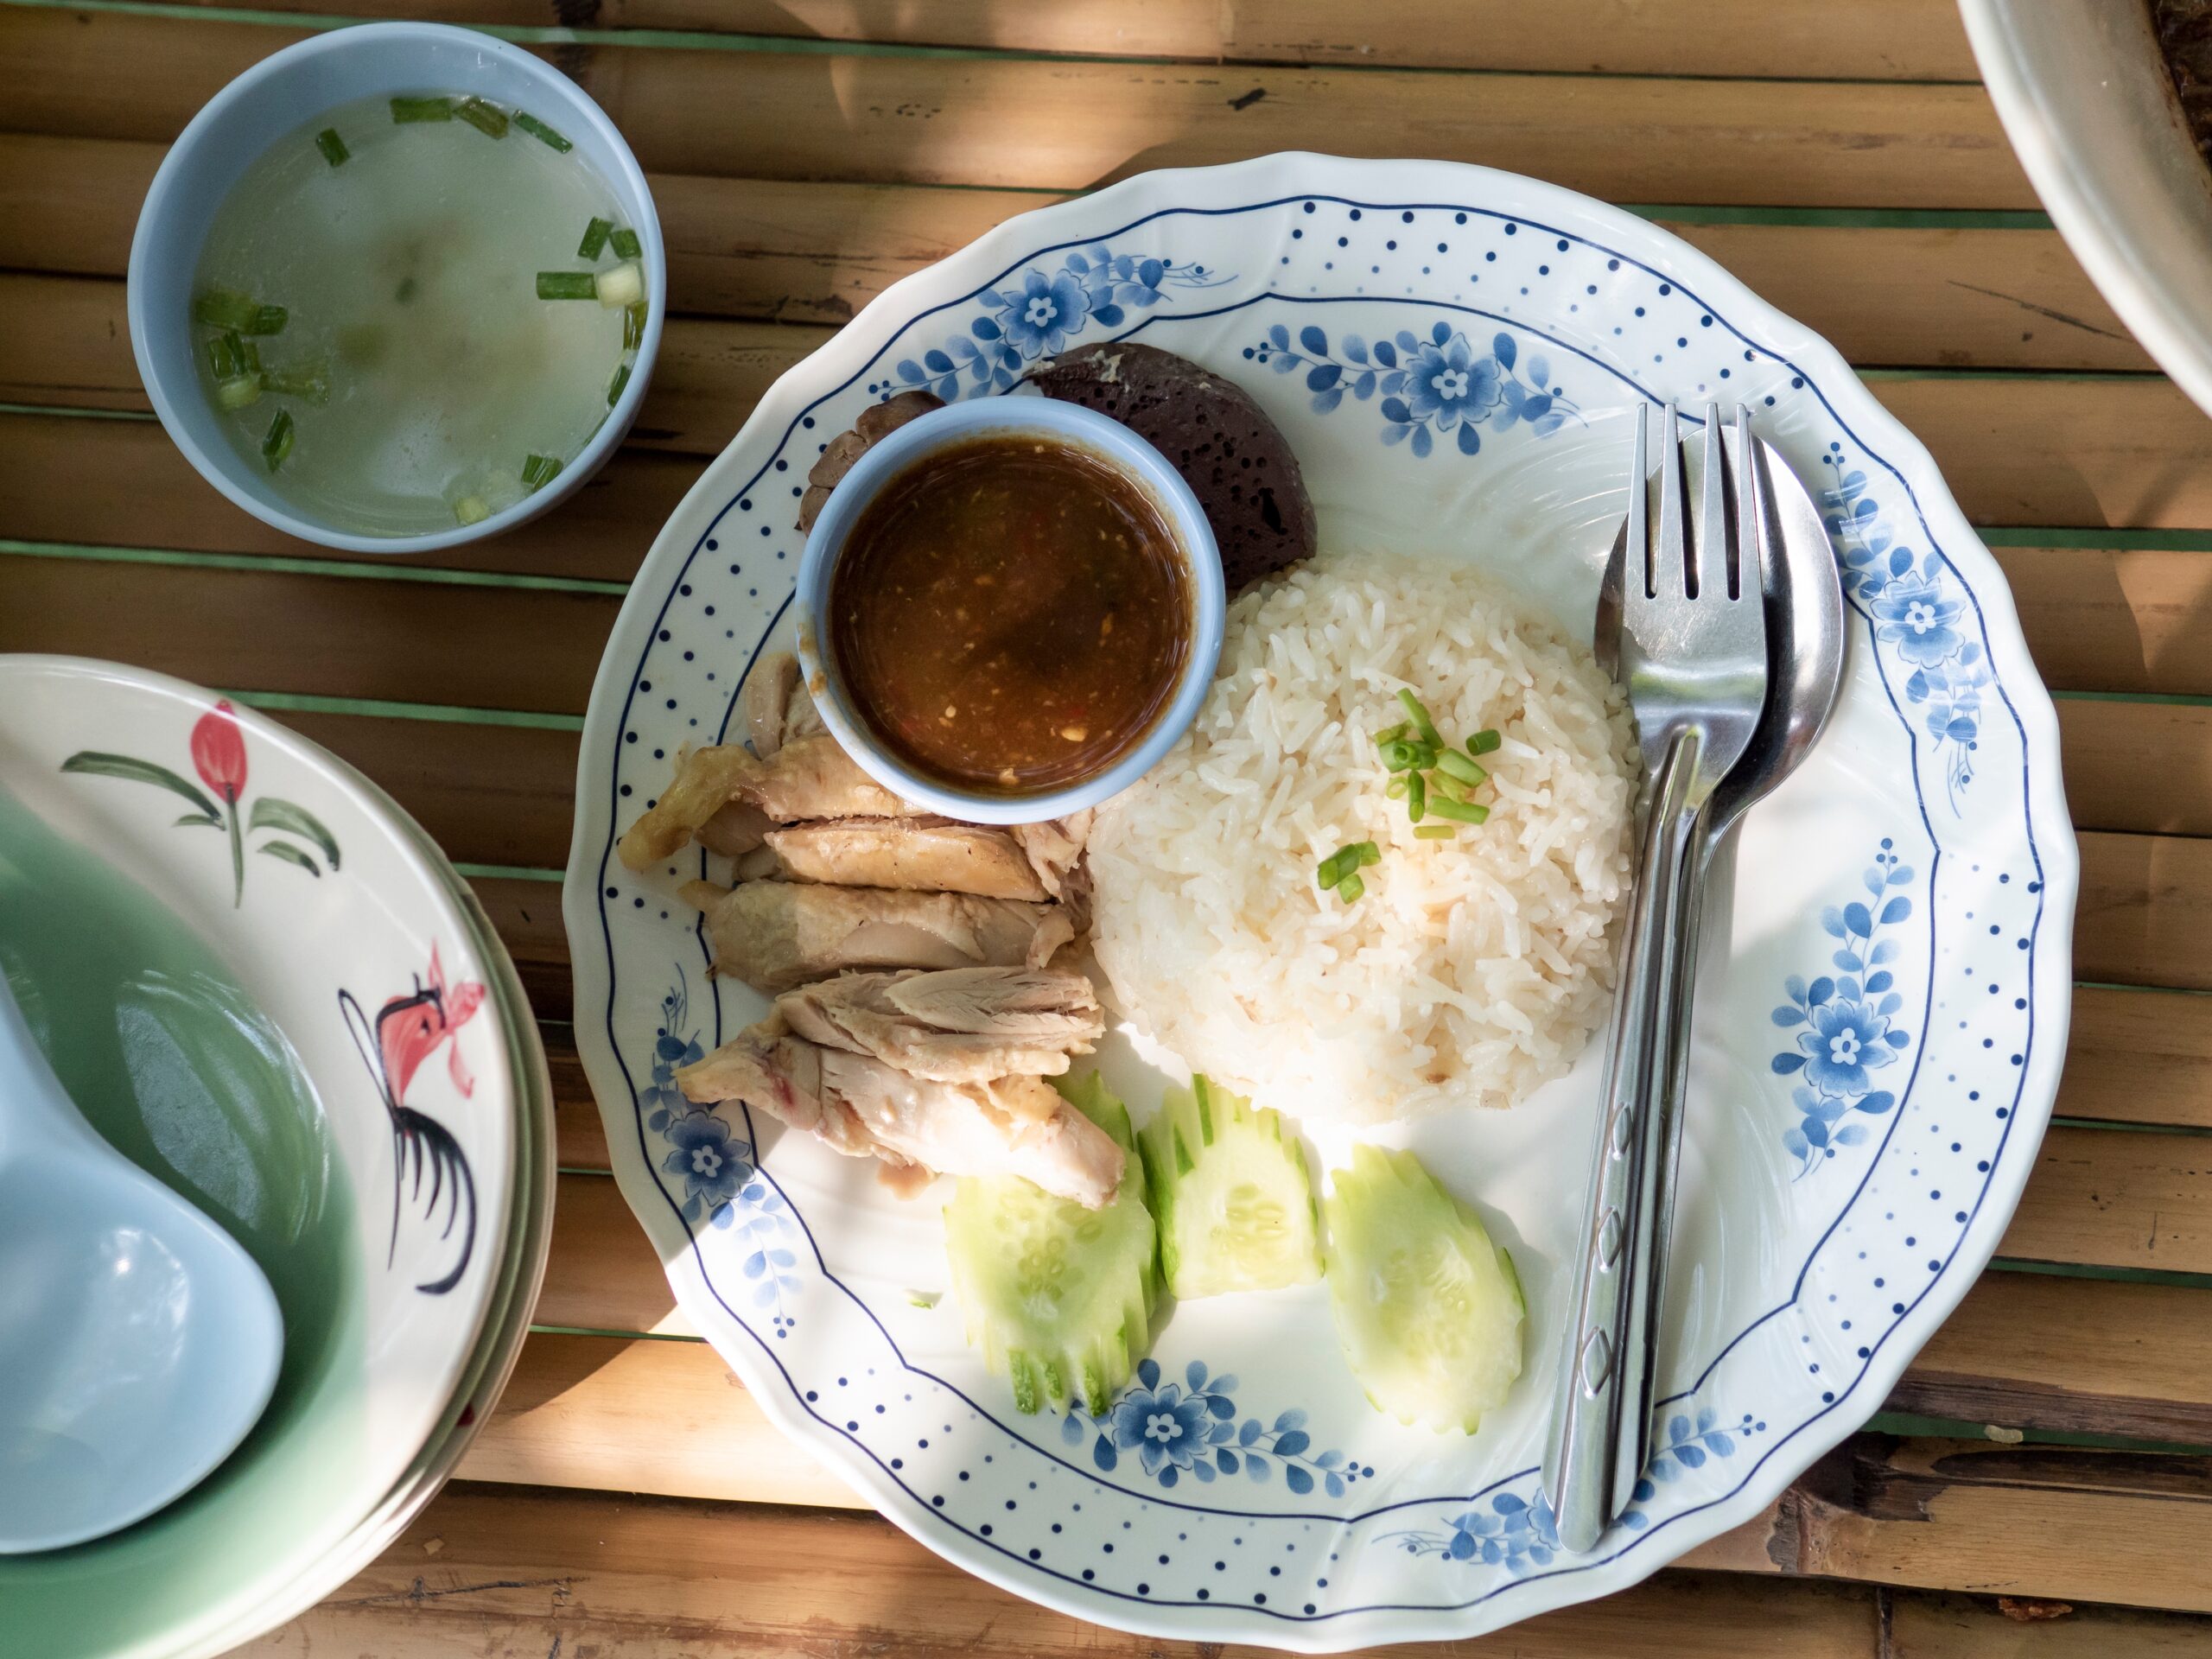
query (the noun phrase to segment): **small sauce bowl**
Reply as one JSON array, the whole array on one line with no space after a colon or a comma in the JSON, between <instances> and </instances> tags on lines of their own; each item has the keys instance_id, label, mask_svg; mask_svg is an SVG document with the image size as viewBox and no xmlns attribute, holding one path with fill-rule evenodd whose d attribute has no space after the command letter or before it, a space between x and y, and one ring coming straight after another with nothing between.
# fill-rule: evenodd
<instances>
[{"instance_id":1,"label":"small sauce bowl","mask_svg":"<svg viewBox=\"0 0 2212 1659\"><path fill-rule=\"evenodd\" d=\"M1041 397L1012 395L952 404L917 417L873 444L838 484L809 535L797 575L798 650L808 685L830 731L859 765L885 787L946 817L979 823L1023 823L1058 817L1101 803L1136 781L1159 760L1191 725L1213 679L1222 645L1225 605L1224 575L1211 526L1187 483L1154 447L1119 422L1081 405ZM1137 488L1172 531L1191 601L1189 649L1171 699L1141 736L1100 771L1068 784L1031 792L986 792L963 789L917 770L880 742L859 708L830 644L832 581L855 528L884 488L938 452L1002 436L1028 436L1081 450Z\"/></svg>"},{"instance_id":2,"label":"small sauce bowl","mask_svg":"<svg viewBox=\"0 0 2212 1659\"><path fill-rule=\"evenodd\" d=\"M382 23L331 29L276 53L238 76L201 108L171 147L154 177L137 225L128 268L126 307L134 357L155 410L173 441L203 478L238 505L278 530L307 541L362 554L401 555L442 550L496 535L540 515L582 486L617 448L643 404L666 311L664 249L656 213L642 168L607 116L575 82L528 52L474 30L435 24ZM526 109L558 131L611 190L621 215L639 238L648 315L628 382L602 424L551 481L478 523L414 534L381 535L340 529L301 515L228 441L199 380L192 292L207 232L227 194L274 144L318 115L362 98L433 89L479 96L500 105Z\"/></svg>"}]
</instances>

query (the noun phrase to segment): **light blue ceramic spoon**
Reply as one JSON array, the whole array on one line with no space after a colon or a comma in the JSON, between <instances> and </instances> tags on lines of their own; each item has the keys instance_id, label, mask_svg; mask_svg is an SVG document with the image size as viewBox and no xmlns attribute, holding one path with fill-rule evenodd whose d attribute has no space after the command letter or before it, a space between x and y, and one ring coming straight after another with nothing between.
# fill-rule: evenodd
<instances>
[{"instance_id":1,"label":"light blue ceramic spoon","mask_svg":"<svg viewBox=\"0 0 2212 1659\"><path fill-rule=\"evenodd\" d=\"M263 1271L224 1229L113 1149L80 1116L38 1046L3 975L0 976L0 1554L20 1554L81 1542L120 1529L163 1507L208 1475L245 1437L270 1400L282 1359L283 1319Z\"/></svg>"}]
</instances>

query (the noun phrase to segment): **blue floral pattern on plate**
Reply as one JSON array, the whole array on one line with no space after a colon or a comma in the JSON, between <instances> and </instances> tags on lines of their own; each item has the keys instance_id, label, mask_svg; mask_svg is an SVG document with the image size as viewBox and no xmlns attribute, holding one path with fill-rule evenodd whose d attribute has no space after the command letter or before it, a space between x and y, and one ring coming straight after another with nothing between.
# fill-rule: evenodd
<instances>
[{"instance_id":1,"label":"blue floral pattern on plate","mask_svg":"<svg viewBox=\"0 0 2212 1659\"><path fill-rule=\"evenodd\" d=\"M1055 270L1029 266L1005 287L988 289L979 296L981 309L964 333L954 333L918 357L902 358L894 366L898 384L908 389L926 389L947 402L1009 390L1030 365L1059 353L1090 328L1106 334L1124 327L1133 311L1148 310L1181 291L1211 289L1235 281L1234 276L1146 254L1116 253L1103 242L1066 252Z\"/></svg>"},{"instance_id":2,"label":"blue floral pattern on plate","mask_svg":"<svg viewBox=\"0 0 2212 1659\"><path fill-rule=\"evenodd\" d=\"M1891 967L1904 949L1897 938L1885 934L1913 914L1913 901L1902 889L1913 883L1915 874L1886 837L1860 879L1869 897L1823 909L1821 926L1838 944L1830 958L1836 973L1807 979L1794 974L1784 982L1786 1000L1770 1015L1776 1027L1796 1030L1793 1046L1773 1054L1770 1068L1777 1076L1803 1077L1791 1096L1800 1121L1784 1132L1784 1144L1799 1162L1801 1174L1866 1137L1866 1125L1844 1120L1850 1114L1879 1117L1897 1103L1894 1091L1875 1088L1875 1073L1892 1066L1911 1046L1911 1035L1897 1019L1905 1006Z\"/></svg>"},{"instance_id":3,"label":"blue floral pattern on plate","mask_svg":"<svg viewBox=\"0 0 2212 1659\"><path fill-rule=\"evenodd\" d=\"M1440 1528L1403 1530L1382 1535L1376 1541L1415 1556L1434 1556L1444 1563L1501 1566L1515 1576L1551 1563L1559 1547L1554 1516L1541 1492L1528 1499L1509 1491L1491 1494L1486 1508L1470 1509L1446 1520Z\"/></svg>"},{"instance_id":4,"label":"blue floral pattern on plate","mask_svg":"<svg viewBox=\"0 0 2212 1659\"><path fill-rule=\"evenodd\" d=\"M1091 1439L1091 1460L1102 1472L1116 1470L1125 1453L1134 1452L1144 1473L1172 1489L1185 1473L1202 1484L1241 1474L1254 1484L1267 1484L1280 1465L1285 1485L1294 1495L1311 1494L1318 1482L1330 1497L1338 1497L1374 1470L1356 1465L1338 1449L1313 1451L1304 1410L1286 1408L1268 1423L1255 1416L1238 1422L1235 1376L1211 1376L1205 1363L1192 1359L1185 1368L1183 1385L1162 1382L1160 1365L1149 1357L1139 1362L1137 1381L1127 1386L1104 1414L1095 1419L1077 1408L1062 1420L1062 1440L1072 1446Z\"/></svg>"},{"instance_id":5,"label":"blue floral pattern on plate","mask_svg":"<svg viewBox=\"0 0 2212 1659\"><path fill-rule=\"evenodd\" d=\"M1581 413L1573 400L1552 381L1549 363L1541 353L1529 355L1525 382L1515 373L1519 350L1513 334L1501 330L1493 336L1490 353L1478 357L1464 333L1440 320L1430 325L1425 340L1408 328L1371 341L1354 332L1338 335L1334 353L1326 330L1311 324L1300 327L1294 345L1286 325L1272 325L1262 342L1243 348L1243 357L1284 374L1305 367L1304 383L1315 414L1334 412L1348 392L1359 403L1380 396L1381 441L1387 448L1408 442L1411 454L1425 458L1433 451L1439 434L1451 434L1459 454L1479 454L1483 424L1499 433L1524 423L1538 437L1548 437Z\"/></svg>"},{"instance_id":6,"label":"blue floral pattern on plate","mask_svg":"<svg viewBox=\"0 0 2212 1659\"><path fill-rule=\"evenodd\" d=\"M1948 562L1932 550L1922 556L1898 543L1871 493L1867 473L1846 465L1840 443L1832 442L1821 460L1834 480L1821 495L1824 521L1840 551L1843 588L1868 613L1877 640L1890 646L1909 670L1902 690L1906 700L1924 710L1923 727L1945 765L1948 790L1955 812L1960 794L1972 783L1981 712L1981 695L1993 681L1985 651L1970 634L1967 602Z\"/></svg>"},{"instance_id":7,"label":"blue floral pattern on plate","mask_svg":"<svg viewBox=\"0 0 2212 1659\"><path fill-rule=\"evenodd\" d=\"M784 1239L793 1225L787 1204L757 1169L752 1141L723 1118L721 1105L702 1106L690 1101L675 1084L675 1071L704 1058L704 1050L689 1023L689 982L681 964L676 964L674 981L661 1001L662 1016L639 1103L648 1112L647 1127L659 1134L668 1148L658 1166L666 1181L678 1188L677 1206L686 1223L703 1221L715 1229L732 1230L753 1246L741 1265L757 1308L772 1309L773 1327L780 1335L796 1324L785 1302L799 1290L797 1255Z\"/></svg>"}]
</instances>

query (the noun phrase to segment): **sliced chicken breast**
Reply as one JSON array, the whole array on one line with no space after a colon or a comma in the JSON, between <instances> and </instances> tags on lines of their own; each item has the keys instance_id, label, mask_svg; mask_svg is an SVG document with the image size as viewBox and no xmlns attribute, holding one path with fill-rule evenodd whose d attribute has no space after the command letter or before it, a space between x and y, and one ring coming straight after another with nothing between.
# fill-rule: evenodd
<instances>
[{"instance_id":1,"label":"sliced chicken breast","mask_svg":"<svg viewBox=\"0 0 2212 1659\"><path fill-rule=\"evenodd\" d=\"M770 830L762 837L773 859L766 871L748 867L746 874L767 874L800 881L919 891L950 892L1041 903L1049 895L1018 840L1004 830L938 819L866 819L827 820Z\"/></svg>"},{"instance_id":2,"label":"sliced chicken breast","mask_svg":"<svg viewBox=\"0 0 2212 1659\"><path fill-rule=\"evenodd\" d=\"M899 1172L915 1166L946 1175L1019 1175L1054 1194L1096 1209L1110 1201L1119 1185L1125 1156L1118 1144L1040 1080L1025 1077L982 1085L913 1078L874 1058L817 1046L791 1033L779 1015L773 1015L675 1077L687 1097L701 1103L734 1098L821 1138L841 1154L875 1156Z\"/></svg>"},{"instance_id":3,"label":"sliced chicken breast","mask_svg":"<svg viewBox=\"0 0 2212 1659\"><path fill-rule=\"evenodd\" d=\"M640 872L679 851L722 808L737 798L760 773L761 763L741 745L709 746L680 753L674 777L651 808L631 825L618 844L618 855L625 867Z\"/></svg>"},{"instance_id":4,"label":"sliced chicken breast","mask_svg":"<svg viewBox=\"0 0 2212 1659\"><path fill-rule=\"evenodd\" d=\"M800 680L799 665L794 655L779 651L759 659L747 677L741 691L740 704L750 744L757 758L765 761L772 758L785 742L787 712Z\"/></svg>"},{"instance_id":5,"label":"sliced chicken breast","mask_svg":"<svg viewBox=\"0 0 2212 1659\"><path fill-rule=\"evenodd\" d=\"M747 802L778 823L828 817L923 816L923 811L874 782L828 734L786 741L764 762L741 745L716 745L686 752L679 757L676 775L657 802L632 824L619 842L618 854L627 868L641 871L678 851L732 802Z\"/></svg>"},{"instance_id":6,"label":"sliced chicken breast","mask_svg":"<svg viewBox=\"0 0 2212 1659\"><path fill-rule=\"evenodd\" d=\"M1089 926L1090 888L1089 868L1084 855L1093 819L1093 810L1086 809L1063 818L1009 827L1009 833L1019 844L1046 894L1067 906L1078 931Z\"/></svg>"},{"instance_id":7,"label":"sliced chicken breast","mask_svg":"<svg viewBox=\"0 0 2212 1659\"><path fill-rule=\"evenodd\" d=\"M747 881L727 891L702 881L686 885L683 899L705 912L717 968L768 995L779 994L807 982L854 969L1044 965L1067 935L1058 907L954 893L923 893L777 881Z\"/></svg>"},{"instance_id":8,"label":"sliced chicken breast","mask_svg":"<svg viewBox=\"0 0 2212 1659\"><path fill-rule=\"evenodd\" d=\"M795 1033L814 1043L874 1058L915 1077L938 1081L984 1084L1016 1075L1058 1075L1066 1071L1071 1052L1087 1052L1103 1033L1103 1017L1088 979L1076 972L1008 968L972 968L947 970L849 974L785 993L778 1001L777 1009Z\"/></svg>"},{"instance_id":9,"label":"sliced chicken breast","mask_svg":"<svg viewBox=\"0 0 2212 1659\"><path fill-rule=\"evenodd\" d=\"M924 808L905 801L877 783L855 764L833 737L824 734L788 738L746 791L747 796L778 823L855 817L908 817L927 816Z\"/></svg>"},{"instance_id":10,"label":"sliced chicken breast","mask_svg":"<svg viewBox=\"0 0 2212 1659\"><path fill-rule=\"evenodd\" d=\"M798 659L790 652L773 652L760 659L747 677L739 699L751 747L758 758L767 761L785 745L804 737L823 735L826 730L813 699L803 681Z\"/></svg>"}]
</instances>

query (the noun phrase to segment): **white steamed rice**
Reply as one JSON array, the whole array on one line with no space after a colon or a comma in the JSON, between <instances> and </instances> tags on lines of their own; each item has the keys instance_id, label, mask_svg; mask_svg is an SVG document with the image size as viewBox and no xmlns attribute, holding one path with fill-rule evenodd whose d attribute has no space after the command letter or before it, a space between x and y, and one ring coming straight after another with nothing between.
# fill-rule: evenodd
<instances>
[{"instance_id":1,"label":"white steamed rice","mask_svg":"<svg viewBox=\"0 0 2212 1659\"><path fill-rule=\"evenodd\" d=\"M1613 923L1626 892L1637 759L1624 696L1562 629L1471 569L1364 550L1326 555L1232 603L1218 677L1192 730L1146 779L1103 810L1090 842L1096 955L1123 1014L1193 1067L1287 1113L1319 1122L1367 1124L1468 1103L1506 1107L1567 1069L1608 1007ZM1391 801L1371 734L1402 719L1400 687L1412 686L1448 740L1496 727L1504 737L1478 798L1491 805L1490 820L1445 842L1415 839L1402 801ZM1376 840L1382 861L1362 872L1366 896L1351 906L1316 887L1315 866L1344 843Z\"/></svg>"}]
</instances>

